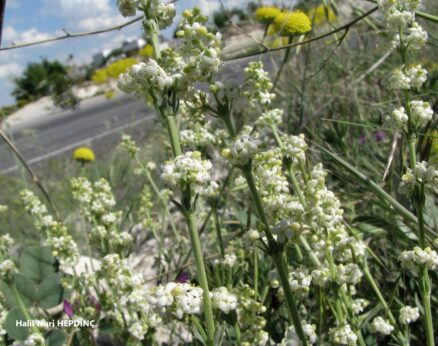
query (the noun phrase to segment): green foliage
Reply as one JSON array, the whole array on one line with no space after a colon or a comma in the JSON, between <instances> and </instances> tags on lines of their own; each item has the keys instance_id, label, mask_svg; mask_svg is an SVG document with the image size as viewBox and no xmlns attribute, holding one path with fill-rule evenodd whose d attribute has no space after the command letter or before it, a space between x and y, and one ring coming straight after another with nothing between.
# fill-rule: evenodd
<instances>
[{"instance_id":1,"label":"green foliage","mask_svg":"<svg viewBox=\"0 0 438 346\"><path fill-rule=\"evenodd\" d=\"M239 21L240 21L244 20L248 18L247 14L241 9L237 8L233 8L232 10L228 10L224 11L224 10L214 12L213 17L213 21L217 28L223 28L227 24L231 18L233 18L237 17Z\"/></svg>"},{"instance_id":2,"label":"green foliage","mask_svg":"<svg viewBox=\"0 0 438 346\"><path fill-rule=\"evenodd\" d=\"M63 107L75 106L77 102L71 91L73 83L72 79L68 75L68 68L58 61L50 61L44 58L41 62L36 62L28 64L22 76L14 79L15 87L12 94L16 99L17 103L30 102L44 96L53 95L55 103Z\"/></svg>"},{"instance_id":3,"label":"green foliage","mask_svg":"<svg viewBox=\"0 0 438 346\"><path fill-rule=\"evenodd\" d=\"M0 289L7 306L12 309L8 313L4 327L10 337L16 340L25 340L29 333L29 328L15 325L18 320L26 321L31 317L30 310L37 307L41 309L49 309L60 304L66 296L64 289L61 284L62 273L57 272L56 265L56 261L48 247L43 247L33 246L24 250L20 258L20 273L14 273L10 280L2 280L0 283ZM61 331L50 333L49 338L52 345L61 345L66 336Z\"/></svg>"}]
</instances>

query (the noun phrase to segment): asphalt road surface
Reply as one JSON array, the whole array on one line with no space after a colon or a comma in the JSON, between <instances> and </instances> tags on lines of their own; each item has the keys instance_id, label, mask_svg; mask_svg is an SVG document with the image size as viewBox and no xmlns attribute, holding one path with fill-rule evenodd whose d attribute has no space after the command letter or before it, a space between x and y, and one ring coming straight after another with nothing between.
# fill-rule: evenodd
<instances>
[{"instance_id":1,"label":"asphalt road surface","mask_svg":"<svg viewBox=\"0 0 438 346\"><path fill-rule=\"evenodd\" d=\"M120 133L134 128L141 129L147 127L147 121L151 121L154 116L153 112L149 110L143 101L130 97L120 95L111 100L107 100L102 96L83 101L77 110L64 111L39 118L16 127L9 133L15 144L26 160L31 165L43 162L48 159L70 155L75 148L82 145L91 145L94 149L105 137L106 141L104 150L111 150L111 145L108 145L108 138L112 138L113 146L120 141ZM0 139L0 174L6 174L16 171L19 167L17 160L6 145ZM250 59L241 59L230 63L226 63L221 79L228 80L232 79L239 83L243 80L243 69ZM265 68L269 70L272 68L270 61L265 61Z\"/></svg>"},{"instance_id":2,"label":"asphalt road surface","mask_svg":"<svg viewBox=\"0 0 438 346\"><path fill-rule=\"evenodd\" d=\"M13 129L9 134L16 146L29 164L34 164L50 158L70 154L75 148L82 145L90 144L97 140L107 137L117 135L120 139L120 132L130 128L138 126L153 116L143 101L125 96L120 96L108 101L103 97L98 97L82 102L78 109L65 111L45 116L32 122L25 123ZM18 168L17 160L4 142L0 142L0 173L7 173L12 172Z\"/></svg>"}]
</instances>

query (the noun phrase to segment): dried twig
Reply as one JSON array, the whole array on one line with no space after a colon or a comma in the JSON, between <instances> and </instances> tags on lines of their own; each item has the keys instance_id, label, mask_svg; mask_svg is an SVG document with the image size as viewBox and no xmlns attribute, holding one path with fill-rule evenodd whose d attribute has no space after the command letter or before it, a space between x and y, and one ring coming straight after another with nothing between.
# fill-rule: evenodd
<instances>
[{"instance_id":1,"label":"dried twig","mask_svg":"<svg viewBox=\"0 0 438 346\"><path fill-rule=\"evenodd\" d=\"M51 200L47 192L35 173L32 169L28 164L15 145L0 128L0 136L10 149L16 157L17 157L29 174L34 183L39 189L43 194L57 218L60 219L60 216L55 206Z\"/></svg>"},{"instance_id":2,"label":"dried twig","mask_svg":"<svg viewBox=\"0 0 438 346\"><path fill-rule=\"evenodd\" d=\"M122 29L141 20L145 17L142 15L135 18L122 24L103 29L94 31L75 33L70 33L65 29L61 29L66 33L63 35L46 39L25 43L15 44L10 45L12 46L4 47L0 48L0 51L3 51L15 49L27 47L48 43L66 39L70 38L74 38L95 35L109 32Z\"/></svg>"},{"instance_id":3,"label":"dried twig","mask_svg":"<svg viewBox=\"0 0 438 346\"><path fill-rule=\"evenodd\" d=\"M375 7L349 22L331 31L321 35L314 37L310 39L295 43L273 48L267 48L254 52L245 54L240 56L228 58L223 61L228 61L255 56L266 53L296 47L320 40L327 37L331 36L339 32L343 31L347 31L353 26L376 11L377 11L378 7Z\"/></svg>"}]
</instances>

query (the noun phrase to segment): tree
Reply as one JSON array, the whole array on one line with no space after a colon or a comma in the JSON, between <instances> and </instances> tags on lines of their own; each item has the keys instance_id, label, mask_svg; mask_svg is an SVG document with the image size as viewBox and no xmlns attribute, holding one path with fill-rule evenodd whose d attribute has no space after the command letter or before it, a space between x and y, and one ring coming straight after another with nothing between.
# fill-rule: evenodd
<instances>
[{"instance_id":1,"label":"tree","mask_svg":"<svg viewBox=\"0 0 438 346\"><path fill-rule=\"evenodd\" d=\"M76 105L76 101L71 89L73 82L68 73L68 68L58 61L50 61L45 58L40 62L36 62L28 64L22 76L14 79L15 87L12 94L16 99L17 103L21 104L33 101L44 96L53 95L55 104L57 104L63 107Z\"/></svg>"}]
</instances>

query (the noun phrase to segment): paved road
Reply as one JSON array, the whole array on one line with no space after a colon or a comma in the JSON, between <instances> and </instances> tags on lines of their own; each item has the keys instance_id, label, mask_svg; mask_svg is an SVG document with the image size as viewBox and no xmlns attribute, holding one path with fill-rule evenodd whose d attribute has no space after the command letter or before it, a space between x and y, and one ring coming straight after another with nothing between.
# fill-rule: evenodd
<instances>
[{"instance_id":1,"label":"paved road","mask_svg":"<svg viewBox=\"0 0 438 346\"><path fill-rule=\"evenodd\" d=\"M49 158L65 155L70 155L74 148L86 144L92 144L99 145L99 139L113 137L113 144L120 140L120 132L134 128L139 129L139 125L148 126L142 123L153 117L153 113L149 111L143 101L129 97L120 95L111 100L107 100L102 96L83 101L78 109L71 111L65 111L45 116L34 121L23 124L16 128L10 133L16 145L28 163L33 164L44 161ZM230 81L231 79L241 84L243 77L242 71L250 59L242 59L226 64L221 78ZM15 171L18 167L16 159L3 142L0 140L0 173L6 174ZM270 70L272 67L271 62L264 59L266 69Z\"/></svg>"},{"instance_id":2,"label":"paved road","mask_svg":"<svg viewBox=\"0 0 438 346\"><path fill-rule=\"evenodd\" d=\"M102 138L114 135L126 129L137 126L151 117L152 113L148 111L143 101L124 96L119 96L111 100L107 100L103 97L98 97L82 102L78 109L70 111L65 111L45 116L35 121L23 124L19 128L15 128L10 135L13 139L16 146L30 164L37 163L49 158L61 155L70 155L72 150L78 146L91 143ZM5 144L0 142L0 173L7 173L13 171L17 168L16 160Z\"/></svg>"}]
</instances>

